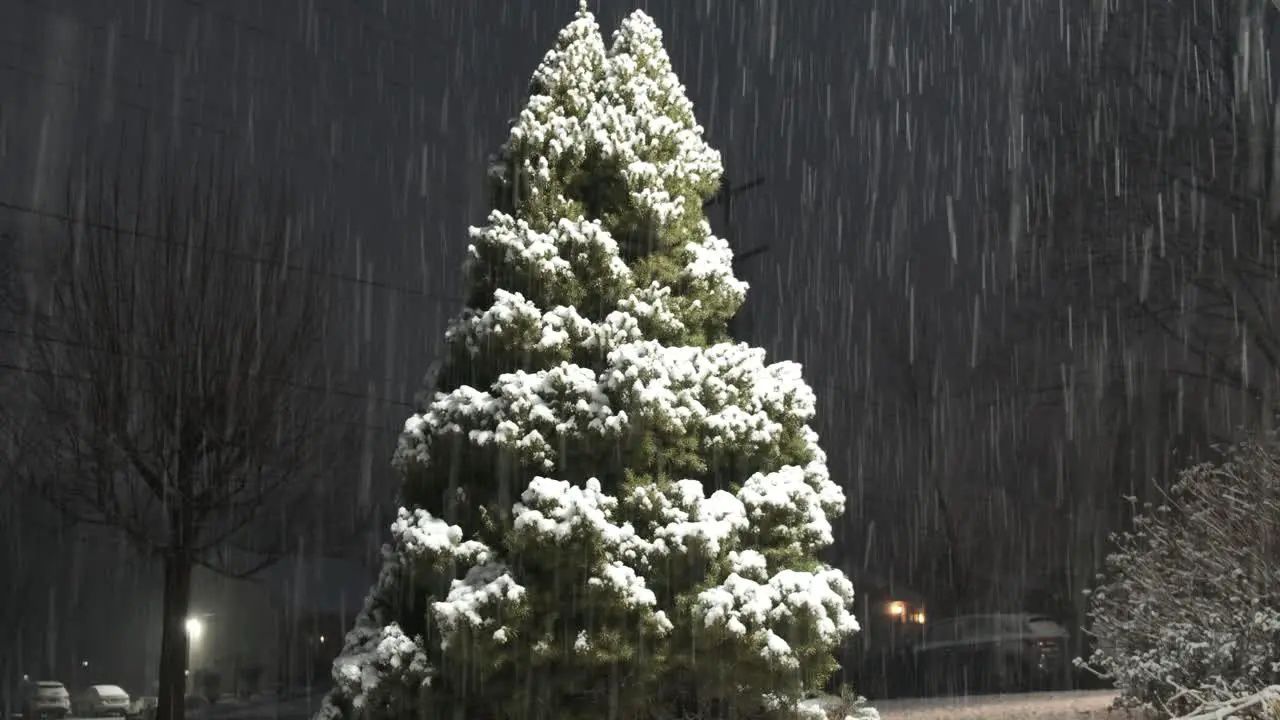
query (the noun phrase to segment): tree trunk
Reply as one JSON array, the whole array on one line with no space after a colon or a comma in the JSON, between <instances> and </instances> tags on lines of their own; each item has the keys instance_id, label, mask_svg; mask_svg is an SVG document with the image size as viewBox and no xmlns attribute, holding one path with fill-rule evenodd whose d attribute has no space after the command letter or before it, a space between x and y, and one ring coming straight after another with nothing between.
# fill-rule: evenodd
<instances>
[{"instance_id":1,"label":"tree trunk","mask_svg":"<svg viewBox=\"0 0 1280 720\"><path fill-rule=\"evenodd\" d=\"M186 551L176 550L164 558L164 584L162 606L163 625L161 643L157 720L183 720L189 644L185 623L190 604L193 563Z\"/></svg>"}]
</instances>

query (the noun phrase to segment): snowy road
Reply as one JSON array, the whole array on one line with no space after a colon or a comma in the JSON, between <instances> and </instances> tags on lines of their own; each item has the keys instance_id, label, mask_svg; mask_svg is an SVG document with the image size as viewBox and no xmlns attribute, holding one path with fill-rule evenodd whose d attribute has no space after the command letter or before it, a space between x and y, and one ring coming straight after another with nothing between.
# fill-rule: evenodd
<instances>
[{"instance_id":1,"label":"snowy road","mask_svg":"<svg viewBox=\"0 0 1280 720\"><path fill-rule=\"evenodd\" d=\"M1116 695L1111 691L1075 691L1054 693L1036 693L956 698L940 698L885 700L873 703L885 720L1145 720L1144 715L1108 710ZM210 720L307 720L318 707L318 703L296 701L263 708L246 708L234 713L208 718Z\"/></svg>"},{"instance_id":2,"label":"snowy road","mask_svg":"<svg viewBox=\"0 0 1280 720\"><path fill-rule=\"evenodd\" d=\"M1140 720L1144 715L1108 709L1116 695L1111 691L1074 691L1054 693L1034 693L992 696L973 696L961 698L941 698L886 700L873 703L880 713L883 720L1082 720L1087 719Z\"/></svg>"}]
</instances>

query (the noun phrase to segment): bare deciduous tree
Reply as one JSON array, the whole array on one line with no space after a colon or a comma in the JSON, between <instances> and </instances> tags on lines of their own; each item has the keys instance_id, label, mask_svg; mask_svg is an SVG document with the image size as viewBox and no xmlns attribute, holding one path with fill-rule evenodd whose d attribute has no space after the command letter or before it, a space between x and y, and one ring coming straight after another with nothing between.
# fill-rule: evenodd
<instances>
[{"instance_id":1,"label":"bare deciduous tree","mask_svg":"<svg viewBox=\"0 0 1280 720\"><path fill-rule=\"evenodd\" d=\"M1080 588L1092 575L1107 534L1127 522L1118 496L1124 492L1144 501L1158 492L1153 479L1172 475L1180 459L1205 455L1210 444L1228 439L1241 424L1267 426L1280 406L1280 332L1272 310L1280 299L1280 146L1276 142L1280 112L1267 63L1280 14L1269 0L1233 0L1221 3L1111 2L1098 0L1067 7L1070 50L1056 73L1052 62L1029 63L1034 73L1014 88L1011 123L1026 130L1011 139L1012 163L1022 174L1009 179L1008 203L1022 209L1017 228L1011 212L1009 235L1023 234L1014 258L1022 315L1040 371L1035 387L1053 386L1062 420L1062 476L1070 502L1071 590Z\"/></svg>"},{"instance_id":2,"label":"bare deciduous tree","mask_svg":"<svg viewBox=\"0 0 1280 720\"><path fill-rule=\"evenodd\" d=\"M1220 404L1231 402L1228 424L1266 419L1276 409L1280 375L1280 329L1273 317L1280 290L1280 146L1274 140L1280 121L1280 101L1268 84L1267 51L1279 13L1264 0L1235 0L1229 3L1095 3L1089 11L1090 35L1076 63L1048 82L1030 106L1028 149L1039 172L1026 187L1032 242L1021 258L1026 279L1052 298L1061 336L1074 338L1071 363L1080 366L1106 364L1127 385L1135 384L1134 362L1143 355L1159 356L1159 371L1172 382L1181 377Z\"/></svg>"},{"instance_id":3,"label":"bare deciduous tree","mask_svg":"<svg viewBox=\"0 0 1280 720\"><path fill-rule=\"evenodd\" d=\"M7 714L20 711L18 688L14 680L21 657L23 627L30 622L35 599L34 589L40 584L38 556L48 553L36 553L28 542L32 524L24 484L20 482L12 463L0 463L0 527L4 531L0 538L0 575L7 579L0 593L0 669L0 709ZM16 265L17 258L15 237L7 232L0 235L0 328L7 332L0 332L0 357L4 358L0 363L0 407L12 401L14 392L23 381L18 365L8 361L14 353L8 351L16 346L15 312L19 306ZM15 457L17 448L10 446L0 450L0 458Z\"/></svg>"},{"instance_id":4,"label":"bare deciduous tree","mask_svg":"<svg viewBox=\"0 0 1280 720\"><path fill-rule=\"evenodd\" d=\"M355 437L342 404L327 388L324 342L329 298L327 277L307 264L322 246L306 235L282 196L240 183L238 173L216 162L192 167L170 160L154 171L81 173L68 192L68 211L53 241L49 269L24 307L30 313L24 402L13 404L7 426L20 470L38 492L75 522L104 526L124 534L142 550L162 559L164 571L159 720L181 720L189 638L185 630L194 568L202 566L228 576L247 577L295 549L302 537L339 537L330 524L344 519L328 512L339 506L349 527L354 521L350 506L334 503L342 461L355 454L343 438Z\"/></svg>"}]
</instances>

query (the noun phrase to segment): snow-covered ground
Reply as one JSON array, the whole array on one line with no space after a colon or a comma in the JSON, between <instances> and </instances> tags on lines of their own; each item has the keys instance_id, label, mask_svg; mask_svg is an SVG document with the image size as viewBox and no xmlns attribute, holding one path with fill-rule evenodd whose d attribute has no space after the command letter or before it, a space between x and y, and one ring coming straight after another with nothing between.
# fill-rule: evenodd
<instances>
[{"instance_id":1,"label":"snow-covered ground","mask_svg":"<svg viewBox=\"0 0 1280 720\"><path fill-rule=\"evenodd\" d=\"M1138 713L1109 710L1116 694L1111 691L1075 691L1054 693L1036 693L955 698L902 699L876 701L871 703L880 713L883 720L1147 720L1147 716ZM242 707L230 712L213 713L203 716L208 720L305 720L313 715L319 704L317 699L299 699L278 703ZM824 707L830 702L839 702L835 697L818 701Z\"/></svg>"},{"instance_id":2,"label":"snow-covered ground","mask_svg":"<svg viewBox=\"0 0 1280 720\"><path fill-rule=\"evenodd\" d=\"M196 720L303 720L313 717L319 709L324 695L317 693L309 697L301 697L268 704L251 704L214 710Z\"/></svg>"},{"instance_id":3,"label":"snow-covered ground","mask_svg":"<svg viewBox=\"0 0 1280 720\"><path fill-rule=\"evenodd\" d=\"M869 704L878 710L883 720L1147 720L1147 716L1140 713L1114 710L1109 709L1116 696L1113 691L1072 691L1065 692L912 699L901 699L873 701ZM839 699L832 697L810 702L826 708L838 705Z\"/></svg>"},{"instance_id":4,"label":"snow-covered ground","mask_svg":"<svg viewBox=\"0 0 1280 720\"><path fill-rule=\"evenodd\" d=\"M316 693L312 696L287 699L282 701L251 703L221 706L211 709L187 710L185 714L186 720L308 720L313 717L319 708L323 697L323 693ZM71 717L64 720L103 720L100 718L79 718Z\"/></svg>"},{"instance_id":5,"label":"snow-covered ground","mask_svg":"<svg viewBox=\"0 0 1280 720\"><path fill-rule=\"evenodd\" d=\"M1147 716L1134 712L1114 711L1109 708L1116 697L1114 691L1071 691L1073 692L1039 693L941 698L884 700L872 703L879 711L883 720L1020 720L1027 719L1048 720L1081 720L1086 719L1141 720Z\"/></svg>"}]
</instances>

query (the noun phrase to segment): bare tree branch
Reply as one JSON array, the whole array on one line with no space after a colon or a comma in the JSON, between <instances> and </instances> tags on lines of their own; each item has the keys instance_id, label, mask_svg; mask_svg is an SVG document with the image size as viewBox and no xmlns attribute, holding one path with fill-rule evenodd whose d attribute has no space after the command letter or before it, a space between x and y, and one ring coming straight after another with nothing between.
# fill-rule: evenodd
<instances>
[{"instance_id":1,"label":"bare tree branch","mask_svg":"<svg viewBox=\"0 0 1280 720\"><path fill-rule=\"evenodd\" d=\"M1228 389L1244 400L1254 418L1262 420L1276 411L1280 376L1280 329L1272 316L1280 295L1280 206L1275 205L1280 179L1271 113L1274 102L1257 55L1277 18L1275 8L1260 0L1218 4L1139 2L1105 6L1096 19L1097 44L1070 68L1040 84L1029 115L1031 164L1042 169L1030 188L1030 245L1020 263L1027 281L1044 284L1051 300L1032 313L1036 324L1053 319L1063 339L1074 335L1076 349L1063 356L1072 371L1092 374L1099 362L1110 363L1112 373L1127 373L1125 353L1141 352L1167 377L1196 378L1205 394Z\"/></svg>"},{"instance_id":2,"label":"bare tree branch","mask_svg":"<svg viewBox=\"0 0 1280 720\"><path fill-rule=\"evenodd\" d=\"M314 272L308 258L327 257L326 239L307 232L285 193L243 182L243 172L216 160L205 164L162 158L155 172L145 157L134 174L85 165L68 188L66 219L46 243L52 250L33 295L23 298L28 364L22 399L4 412L19 471L39 493L73 521L116 529L143 551L163 558L166 566L162 683L180 683L187 650L182 623L190 597L190 570L198 565L232 577L249 577L298 548L302 537L341 541L342 532L322 532L337 507L358 527L360 509L340 500L343 470L355 475L350 461L359 455L346 428L352 408L327 386L323 347L330 296L324 274ZM162 691L162 718L181 718L181 686Z\"/></svg>"}]
</instances>

